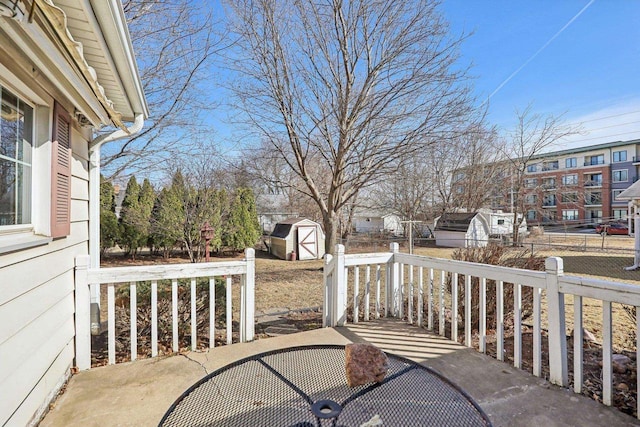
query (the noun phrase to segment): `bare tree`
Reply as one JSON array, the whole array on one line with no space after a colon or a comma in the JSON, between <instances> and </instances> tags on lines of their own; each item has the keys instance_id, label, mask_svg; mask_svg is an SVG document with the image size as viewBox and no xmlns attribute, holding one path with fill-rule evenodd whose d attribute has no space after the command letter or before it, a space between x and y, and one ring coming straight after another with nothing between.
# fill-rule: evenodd
<instances>
[{"instance_id":1,"label":"bare tree","mask_svg":"<svg viewBox=\"0 0 640 427\"><path fill-rule=\"evenodd\" d=\"M430 157L426 152L415 155L403 162L394 173L389 175L381 181L370 191L372 202L377 208L389 213L395 213L404 219L413 220L422 220L426 218L431 209L433 185L432 178L432 169Z\"/></svg>"},{"instance_id":2,"label":"bare tree","mask_svg":"<svg viewBox=\"0 0 640 427\"><path fill-rule=\"evenodd\" d=\"M150 116L141 132L131 138L108 144L103 150L101 163L106 176L113 177L124 173L131 174L161 165L178 154L186 154L195 147L190 146L191 134L198 132L203 112L215 107L210 95L211 59L214 53L224 48L222 35L214 35L214 29L222 27L216 24L210 4L204 1L172 0L124 0L123 5L133 45L137 55L140 75L150 111Z\"/></svg>"},{"instance_id":3,"label":"bare tree","mask_svg":"<svg viewBox=\"0 0 640 427\"><path fill-rule=\"evenodd\" d=\"M495 128L488 128L481 121L471 124L468 128L454 139L440 142L434 146L429 156L431 171L429 176L432 181L433 195L433 201L432 218L448 211L462 210L473 211L491 205L492 199L496 190L503 190L501 174L504 165L502 155L496 147L497 134Z\"/></svg>"},{"instance_id":4,"label":"bare tree","mask_svg":"<svg viewBox=\"0 0 640 427\"><path fill-rule=\"evenodd\" d=\"M511 141L497 146L504 156L508 165L509 179L504 181L509 187L512 210L514 214L513 233L513 240L516 245L519 238L519 229L525 218L528 191L526 181L528 168L537 162L536 158L546 150L553 146L565 137L579 133L581 128L565 124L561 116L543 115L532 112L532 104L522 111L516 111L517 119L517 124L509 136Z\"/></svg>"},{"instance_id":5,"label":"bare tree","mask_svg":"<svg viewBox=\"0 0 640 427\"><path fill-rule=\"evenodd\" d=\"M450 37L448 26L438 10L438 2L423 0L352 1L330 0L315 2L285 0L237 0L229 3L231 30L237 37L234 63L237 79L233 88L247 121L258 134L272 143L273 148L304 183L304 192L315 201L321 211L326 235L326 251L333 252L336 241L340 210L362 189L396 169L401 160L423 150L433 142L456 133L470 108L469 91L464 86L467 71L454 66L463 37ZM319 162L326 173L327 189L313 177L313 170Z\"/></svg>"}]
</instances>

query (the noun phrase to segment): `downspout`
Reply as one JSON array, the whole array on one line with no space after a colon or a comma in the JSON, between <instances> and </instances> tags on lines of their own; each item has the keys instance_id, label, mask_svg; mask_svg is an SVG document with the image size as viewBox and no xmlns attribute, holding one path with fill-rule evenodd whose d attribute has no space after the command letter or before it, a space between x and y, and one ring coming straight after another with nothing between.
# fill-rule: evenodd
<instances>
[{"instance_id":1,"label":"downspout","mask_svg":"<svg viewBox=\"0 0 640 427\"><path fill-rule=\"evenodd\" d=\"M90 268L100 268L100 151L103 144L134 136L142 130L144 123L144 114L136 112L133 124L125 129L118 129L111 133L98 136L89 144L89 213L90 217L89 226L89 246ZM97 285L90 285L91 303L91 335L97 335L100 333L100 287Z\"/></svg>"}]
</instances>

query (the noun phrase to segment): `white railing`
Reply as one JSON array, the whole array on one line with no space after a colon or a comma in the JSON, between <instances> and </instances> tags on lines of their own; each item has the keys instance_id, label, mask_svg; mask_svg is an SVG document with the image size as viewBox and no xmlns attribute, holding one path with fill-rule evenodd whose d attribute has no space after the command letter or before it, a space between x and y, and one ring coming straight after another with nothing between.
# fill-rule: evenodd
<instances>
[{"instance_id":1,"label":"white railing","mask_svg":"<svg viewBox=\"0 0 640 427\"><path fill-rule=\"evenodd\" d=\"M562 258L552 257L545 260L545 271L535 271L398 253L398 243L392 243L390 253L346 255L342 245L336 246L336 256L326 256L325 269L325 326L345 326L350 308L348 291L353 290L352 322L358 322L362 309L364 320L369 318L368 312L373 309L378 316L384 292L384 314L405 319L414 324L414 312L418 326L436 330L434 322L438 321L437 332L445 336L445 316L451 319L451 340L458 341L458 320L460 316L464 325L464 345L472 348L472 316L478 319L478 351L485 353L487 349L487 281L495 282L496 358L504 360L505 339L504 334L504 292L507 286L512 286L514 327L513 362L515 367L522 368L522 289L530 288L533 295L533 374L540 377L542 373L542 314L543 291L548 324L549 362L549 381L566 388L569 384L565 304L565 295L574 295L574 337L583 337L582 298L592 298L602 301L603 313L603 361L603 403L611 406L613 389L612 362L612 302L635 306L640 318L640 286L580 277L564 276ZM583 340L578 338L574 340L573 388L576 393L581 393L583 385ZM371 307L368 301L371 286L369 273L371 266L376 266L376 287L380 290L380 277L386 277L382 291L375 292L375 302ZM458 297L459 287L464 291L464 313L458 313ZM362 266L366 269L364 296L360 287L359 271ZM478 312L472 312L472 296L478 296ZM636 326L636 338L640 333L640 320ZM636 345L637 357L640 361L640 346ZM349 268L353 271L353 280L349 281ZM380 265L384 268L386 274L380 274ZM434 305L439 313L436 320ZM637 386L640 391L640 375Z\"/></svg>"},{"instance_id":2,"label":"white railing","mask_svg":"<svg viewBox=\"0 0 640 427\"><path fill-rule=\"evenodd\" d=\"M140 282L150 283L151 333L151 357L158 356L158 281L171 282L172 351L176 353L179 349L179 329L178 302L179 280L188 280L190 293L190 326L191 348L196 350L198 337L196 308L198 279L204 278L208 279L209 304L209 346L213 347L215 340L215 292L216 278L223 278L226 292L225 317L227 344L232 342L233 309L232 304L232 288L235 276L239 278L240 294L239 338L241 342L251 341L254 337L254 311L255 251L249 248L245 252L245 257L242 261L219 262L192 264L173 264L129 267L97 268L89 268L89 256L80 256L76 258L75 282L76 306L76 364L79 369L90 369L91 362L90 285L107 285L108 364L116 364L115 286L128 286L130 314L130 336L131 360L136 360L138 352L138 333L137 329L138 311L138 286Z\"/></svg>"}]
</instances>

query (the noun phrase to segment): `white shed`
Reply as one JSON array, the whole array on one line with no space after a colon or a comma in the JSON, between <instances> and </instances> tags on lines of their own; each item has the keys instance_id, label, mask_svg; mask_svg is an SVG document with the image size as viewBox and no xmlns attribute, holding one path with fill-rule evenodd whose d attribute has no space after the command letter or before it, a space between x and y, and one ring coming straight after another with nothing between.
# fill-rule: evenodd
<instances>
[{"instance_id":1,"label":"white shed","mask_svg":"<svg viewBox=\"0 0 640 427\"><path fill-rule=\"evenodd\" d=\"M301 218L290 218L276 224L274 229L270 236L270 253L281 259L289 260L294 259L302 260L321 259L324 255L325 236L320 224L309 219ZM295 258L292 258L292 253L295 253Z\"/></svg>"},{"instance_id":2,"label":"white shed","mask_svg":"<svg viewBox=\"0 0 640 427\"><path fill-rule=\"evenodd\" d=\"M485 218L477 213L446 213L435 220L435 227L434 232L437 246L452 247L482 247L487 246L489 239L489 227Z\"/></svg>"}]
</instances>

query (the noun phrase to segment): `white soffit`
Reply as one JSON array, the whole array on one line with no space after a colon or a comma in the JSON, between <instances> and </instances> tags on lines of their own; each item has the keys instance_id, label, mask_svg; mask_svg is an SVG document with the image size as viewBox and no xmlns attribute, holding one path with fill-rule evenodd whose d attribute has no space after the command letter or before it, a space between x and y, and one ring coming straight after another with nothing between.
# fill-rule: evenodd
<instances>
[{"instance_id":1,"label":"white soffit","mask_svg":"<svg viewBox=\"0 0 640 427\"><path fill-rule=\"evenodd\" d=\"M81 58L79 66L84 62L89 69L90 77L94 76L93 82L89 82L93 86L97 96L108 105L113 122L120 127L125 128L121 121L133 121L136 114L148 115L146 104L139 80L134 58L125 58L124 52L130 50L130 42L126 29L116 28L115 20L110 12L111 7L121 8L119 2L113 3L109 0L98 0L101 11L95 11L88 0L51 0L38 0L38 4L44 9L50 6L63 12L67 29L59 29L68 32ZM117 35L121 31L126 31L124 36ZM110 37L110 44L105 40ZM97 12L101 15L96 17Z\"/></svg>"}]
</instances>

